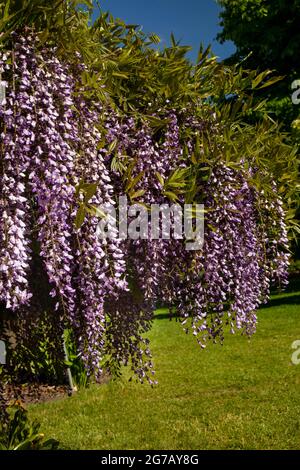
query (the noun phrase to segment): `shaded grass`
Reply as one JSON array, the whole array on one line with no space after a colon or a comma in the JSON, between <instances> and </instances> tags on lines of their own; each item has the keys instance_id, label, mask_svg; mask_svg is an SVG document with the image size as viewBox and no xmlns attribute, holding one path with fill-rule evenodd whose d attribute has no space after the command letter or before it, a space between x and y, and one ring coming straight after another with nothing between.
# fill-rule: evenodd
<instances>
[{"instance_id":1,"label":"shaded grass","mask_svg":"<svg viewBox=\"0 0 300 470\"><path fill-rule=\"evenodd\" d=\"M79 392L73 397L54 402L30 406L30 416L39 420L46 435L58 439L64 448L77 449L255 449L300 449L300 365L296 366L291 363L292 342L300 338L299 290L273 296L270 305L260 310L257 334L249 341L244 337L227 335L224 345L209 345L206 350L200 350L192 336L184 334L179 323L164 318L164 310L158 311L158 319L154 323L151 338L159 385L152 389L148 386L128 382L126 378L100 386L94 386Z\"/></svg>"}]
</instances>

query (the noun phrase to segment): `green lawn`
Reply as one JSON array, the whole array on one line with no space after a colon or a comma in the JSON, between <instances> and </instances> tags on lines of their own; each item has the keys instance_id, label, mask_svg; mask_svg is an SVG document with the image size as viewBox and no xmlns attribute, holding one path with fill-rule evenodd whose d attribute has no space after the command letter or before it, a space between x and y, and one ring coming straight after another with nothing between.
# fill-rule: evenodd
<instances>
[{"instance_id":1,"label":"green lawn","mask_svg":"<svg viewBox=\"0 0 300 470\"><path fill-rule=\"evenodd\" d=\"M128 382L125 377L121 380L78 392L74 397L50 403L30 406L30 416L41 421L43 430L47 436L57 438L63 448L78 449L265 449L300 449L300 366L291 364L292 342L300 338L300 289L290 293L273 296L270 305L260 310L258 332L249 342L245 337L227 335L224 346L211 345L205 350L200 350L192 336L184 334L179 323L171 322L163 316L155 320L151 338L159 385L152 390L149 386Z\"/></svg>"}]
</instances>

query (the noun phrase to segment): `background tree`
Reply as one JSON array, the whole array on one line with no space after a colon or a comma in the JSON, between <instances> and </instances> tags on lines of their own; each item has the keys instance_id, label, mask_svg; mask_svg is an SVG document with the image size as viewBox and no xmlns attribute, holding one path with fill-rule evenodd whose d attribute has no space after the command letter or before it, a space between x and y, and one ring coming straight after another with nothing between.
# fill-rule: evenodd
<instances>
[{"instance_id":1,"label":"background tree","mask_svg":"<svg viewBox=\"0 0 300 470\"><path fill-rule=\"evenodd\" d=\"M299 28L300 16L300 0L217 0L223 8L220 15L222 31L217 37L221 43L227 40L231 40L235 43L237 50L227 61L227 63L234 63L245 60L245 65L250 68L263 70L270 69L283 76L283 80L274 87L258 94L268 98L268 108L274 117L281 121L288 131L291 127L297 132L297 120L299 113L299 106L295 106L292 102L291 97L292 92L291 87L292 82L300 77L299 47L300 41L300 32Z\"/></svg>"}]
</instances>

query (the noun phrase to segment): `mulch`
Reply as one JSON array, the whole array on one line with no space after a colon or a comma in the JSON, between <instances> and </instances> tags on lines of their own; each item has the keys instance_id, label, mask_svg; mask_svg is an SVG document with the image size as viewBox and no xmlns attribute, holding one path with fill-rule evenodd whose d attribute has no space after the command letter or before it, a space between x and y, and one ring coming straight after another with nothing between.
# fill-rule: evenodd
<instances>
[{"instance_id":1,"label":"mulch","mask_svg":"<svg viewBox=\"0 0 300 470\"><path fill-rule=\"evenodd\" d=\"M7 403L12 404L17 401L23 404L29 404L40 403L58 400L72 395L69 385L53 385L37 383L27 383L25 384L3 384L3 398ZM97 382L97 385L101 385L107 383L111 380L111 376L109 373L105 372ZM72 393L76 393L76 391Z\"/></svg>"},{"instance_id":2,"label":"mulch","mask_svg":"<svg viewBox=\"0 0 300 470\"><path fill-rule=\"evenodd\" d=\"M71 395L70 388L66 385L51 385L35 383L29 384L14 385L8 384L4 385L3 397L7 403L12 404L17 400L22 403L27 404L39 403L57 400Z\"/></svg>"}]
</instances>

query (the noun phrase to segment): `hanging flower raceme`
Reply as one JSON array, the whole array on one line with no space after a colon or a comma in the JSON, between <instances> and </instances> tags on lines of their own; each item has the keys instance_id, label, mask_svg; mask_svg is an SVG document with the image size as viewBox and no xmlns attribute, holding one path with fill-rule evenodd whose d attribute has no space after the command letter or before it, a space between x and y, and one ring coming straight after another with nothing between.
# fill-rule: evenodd
<instances>
[{"instance_id":1,"label":"hanging flower raceme","mask_svg":"<svg viewBox=\"0 0 300 470\"><path fill-rule=\"evenodd\" d=\"M26 178L32 155L32 150L35 139L34 127L35 123L31 112L33 104L33 99L30 86L30 71L28 66L31 56L24 41L18 44L10 55L10 65L8 65L8 56L2 56L0 63L0 72L11 77L11 87L7 92L7 99L0 104L1 130L1 178L0 201L0 222L1 226L0 243L0 300L5 303L6 308L16 310L23 305L27 305L31 296L28 289L28 276L30 257L30 245L28 237L30 217L29 202L26 192Z\"/></svg>"},{"instance_id":2,"label":"hanging flower raceme","mask_svg":"<svg viewBox=\"0 0 300 470\"><path fill-rule=\"evenodd\" d=\"M124 278L125 268L125 262L121 244L116 240L101 238L97 231L99 220L97 213L93 213L78 230L76 234L78 243L77 256L76 256L78 268L76 279L76 283L78 287L79 303L79 309L78 313L81 322L80 343L81 354L90 373L95 372L99 375L101 371L100 365L103 361L106 339L106 314L104 308L105 301L115 305L121 291L127 291L127 284ZM92 111L83 99L78 99L76 104L80 114L79 121L79 129L82 136L76 168L78 181L82 180L94 188L89 199L92 208L96 211L98 207L112 207L114 203L111 181L101 155L97 150L101 141L102 136L97 127L99 116L96 110Z\"/></svg>"},{"instance_id":3,"label":"hanging flower raceme","mask_svg":"<svg viewBox=\"0 0 300 470\"><path fill-rule=\"evenodd\" d=\"M36 128L36 144L32 158L32 170L29 175L30 186L37 205L37 219L38 239L41 248L40 253L44 261L47 274L52 287L51 296L58 298L56 308L61 309L66 314L73 324L76 307L75 300L75 290L73 285L74 257L72 250L72 241L74 221L71 214L71 209L75 202L75 190L73 177L76 154L69 142L77 142L79 139L76 125L71 126L73 100L74 80L70 79L68 69L62 66L57 59L53 58L53 54L42 53L37 58L38 62L44 66L37 65L31 80L35 102L34 112L37 123Z\"/></svg>"},{"instance_id":4,"label":"hanging flower raceme","mask_svg":"<svg viewBox=\"0 0 300 470\"><path fill-rule=\"evenodd\" d=\"M153 302L158 301L170 306L177 306L177 311L182 318L185 328L191 328L199 343L204 348L207 339L223 340L225 328L228 324L232 333L237 329L251 335L255 331L257 318L255 313L258 307L268 299L271 282L275 280L285 286L287 276L288 256L287 235L282 204L279 198L268 204L257 190L251 185L252 170L243 170L242 160L239 171L231 169L224 164L217 163L211 172L208 182L198 181L204 195L204 204L207 211L205 219L205 238L203 248L195 254L186 251L184 242L176 240L139 240L131 242L131 250L128 254L135 273L136 284L143 293L143 298ZM170 123L160 144L155 144L155 138L147 126L143 127L142 131L130 132L130 147L121 149L127 155L134 149L132 157L136 162L134 175L137 179L136 191L142 191L140 200L145 204L157 203L162 204L168 202L160 182L168 180L176 168L188 166L188 162L182 163L183 147L178 136L177 121L173 112L169 115ZM184 124L197 131L207 125L188 118ZM272 228L272 244L268 242L268 234L261 222L262 216ZM114 139L121 141L122 137L117 135L121 127L114 129ZM193 141L187 141L190 156L194 150ZM157 159L156 146L159 150L159 160ZM115 191L120 192L119 181ZM264 204L264 214L262 215L262 204Z\"/></svg>"}]
</instances>

